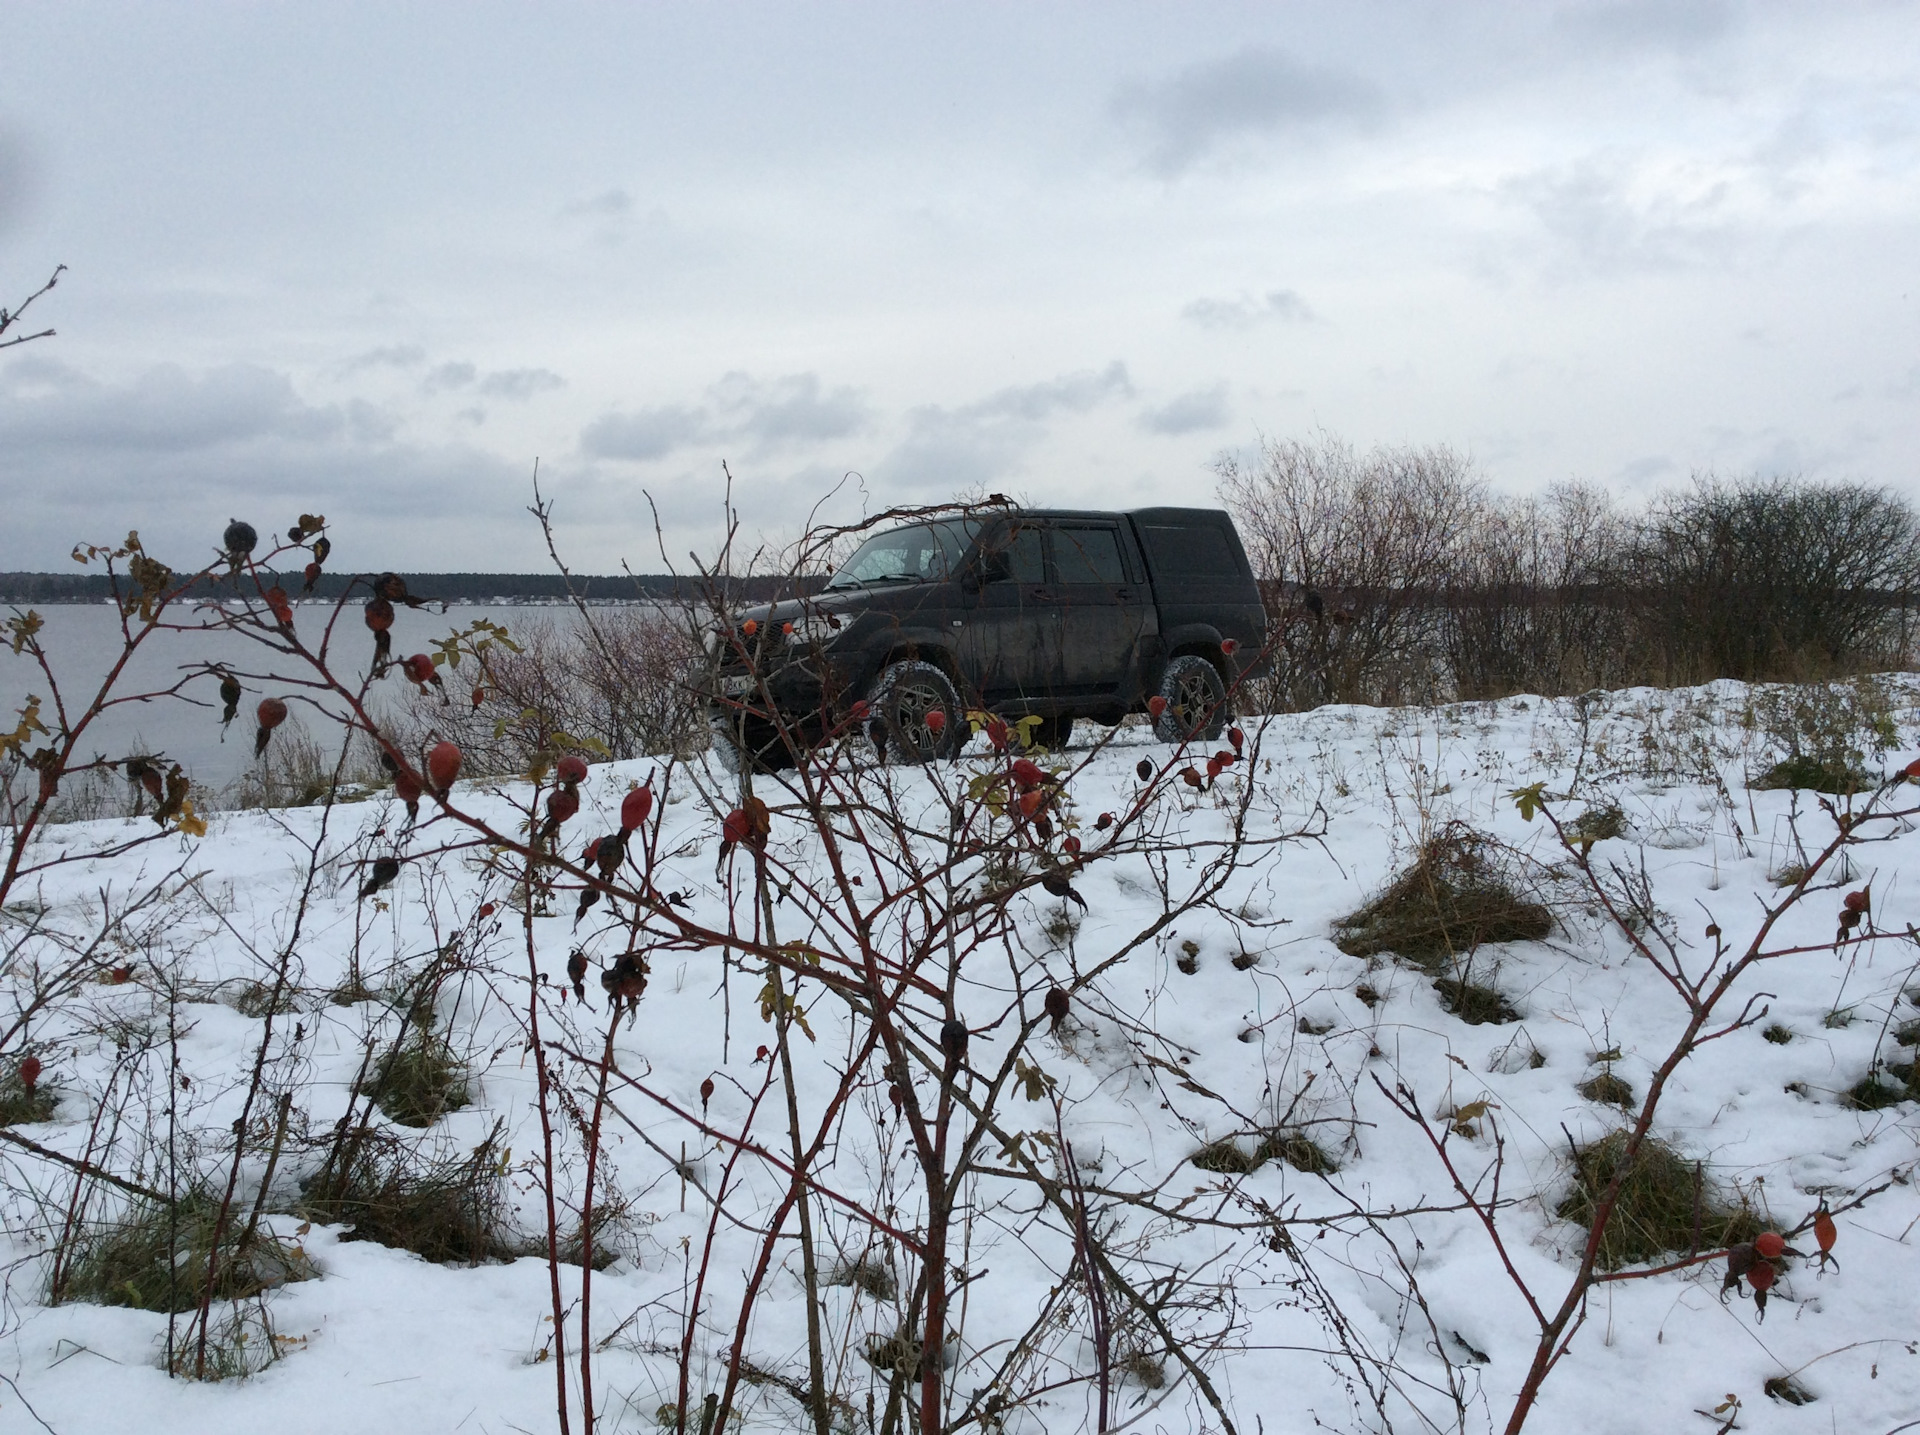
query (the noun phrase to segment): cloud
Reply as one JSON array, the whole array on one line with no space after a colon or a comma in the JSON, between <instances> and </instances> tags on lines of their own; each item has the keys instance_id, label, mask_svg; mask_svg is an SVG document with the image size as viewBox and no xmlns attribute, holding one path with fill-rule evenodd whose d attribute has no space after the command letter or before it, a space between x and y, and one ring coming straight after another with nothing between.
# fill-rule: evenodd
<instances>
[{"instance_id":1,"label":"cloud","mask_svg":"<svg viewBox=\"0 0 1920 1435\"><path fill-rule=\"evenodd\" d=\"M1317 317L1297 292L1290 289L1271 290L1259 300L1246 294L1231 300L1208 298L1197 299L1183 308L1182 317L1203 327L1226 329L1247 329L1267 319L1301 323L1314 321Z\"/></svg>"},{"instance_id":2,"label":"cloud","mask_svg":"<svg viewBox=\"0 0 1920 1435\"><path fill-rule=\"evenodd\" d=\"M1722 0L1627 0L1623 2L1562 11L1553 18L1555 27L1581 41L1598 41L1616 50L1663 50L1686 53L1696 51L1717 42L1734 29L1735 11Z\"/></svg>"},{"instance_id":3,"label":"cloud","mask_svg":"<svg viewBox=\"0 0 1920 1435\"><path fill-rule=\"evenodd\" d=\"M202 562L229 516L245 516L264 532L284 526L298 512L324 512L334 521L341 562L355 566L470 567L474 552L487 553L502 566L540 563L536 534L521 533L527 476L525 468L464 444L421 445L398 441L392 417L368 402L309 405L286 375L259 366L230 365L198 370L163 364L122 380L103 380L57 364L37 361L0 367L0 491L8 495L7 522L0 525L0 568L51 568L74 544L138 529L153 551L176 567Z\"/></svg>"},{"instance_id":4,"label":"cloud","mask_svg":"<svg viewBox=\"0 0 1920 1435\"><path fill-rule=\"evenodd\" d=\"M1385 99L1376 86L1356 75L1302 62L1276 49L1250 46L1226 58L1194 65L1166 80L1125 84L1114 96L1113 112L1145 133L1149 168L1169 177L1181 173L1224 140L1298 132L1364 128L1376 123L1386 111Z\"/></svg>"},{"instance_id":5,"label":"cloud","mask_svg":"<svg viewBox=\"0 0 1920 1435\"><path fill-rule=\"evenodd\" d=\"M430 370L423 381L423 386L429 393L463 389L472 385L478 376L476 366L468 361L443 362Z\"/></svg>"},{"instance_id":6,"label":"cloud","mask_svg":"<svg viewBox=\"0 0 1920 1435\"><path fill-rule=\"evenodd\" d=\"M1139 418L1140 426L1150 432L1173 436L1225 427L1231 417L1228 399L1228 384L1221 382L1209 388L1196 390L1176 397L1165 404L1145 411Z\"/></svg>"},{"instance_id":7,"label":"cloud","mask_svg":"<svg viewBox=\"0 0 1920 1435\"><path fill-rule=\"evenodd\" d=\"M311 441L336 435L346 427L342 410L311 408L300 402L287 376L255 365L233 364L193 373L173 364L157 366L120 385L103 384L65 366L45 363L0 371L0 427L7 435L4 454L61 446L80 454L132 449L171 454L275 436Z\"/></svg>"},{"instance_id":8,"label":"cloud","mask_svg":"<svg viewBox=\"0 0 1920 1435\"><path fill-rule=\"evenodd\" d=\"M763 455L783 448L841 440L865 430L871 423L871 409L859 391L847 385L826 391L817 375L804 373L763 381L736 370L709 387L700 406L672 405L604 415L581 431L581 451L589 457L648 462L695 443L722 444L745 442L753 454Z\"/></svg>"},{"instance_id":9,"label":"cloud","mask_svg":"<svg viewBox=\"0 0 1920 1435\"><path fill-rule=\"evenodd\" d=\"M949 493L1004 482L1024 455L1044 438L1050 419L1088 411L1106 402L1131 397L1135 391L1125 365L1117 360L1101 370L1079 371L1038 383L1001 389L971 404L952 409L932 404L911 412L907 437L873 470L887 485Z\"/></svg>"},{"instance_id":10,"label":"cloud","mask_svg":"<svg viewBox=\"0 0 1920 1435\"><path fill-rule=\"evenodd\" d=\"M611 188L594 196L570 202L562 207L560 213L563 218L617 219L627 217L633 210L633 197L624 188Z\"/></svg>"},{"instance_id":11,"label":"cloud","mask_svg":"<svg viewBox=\"0 0 1920 1435\"><path fill-rule=\"evenodd\" d=\"M25 135L11 128L0 128L0 236L27 216L39 192L39 165L33 149ZM9 294L0 300L10 306L21 296Z\"/></svg>"},{"instance_id":12,"label":"cloud","mask_svg":"<svg viewBox=\"0 0 1920 1435\"><path fill-rule=\"evenodd\" d=\"M426 357L426 350L416 345L393 345L371 349L348 361L343 367L343 372L350 373L371 368L409 368L422 363Z\"/></svg>"},{"instance_id":13,"label":"cloud","mask_svg":"<svg viewBox=\"0 0 1920 1435\"><path fill-rule=\"evenodd\" d=\"M697 441L709 432L707 412L680 406L666 406L625 413L607 414L589 424L581 433L580 448L585 455L595 458L636 461L656 460L687 444Z\"/></svg>"},{"instance_id":14,"label":"cloud","mask_svg":"<svg viewBox=\"0 0 1920 1435\"><path fill-rule=\"evenodd\" d=\"M542 393L565 387L565 380L559 375L545 368L531 368L490 372L479 381L479 393L486 396L523 401Z\"/></svg>"},{"instance_id":15,"label":"cloud","mask_svg":"<svg viewBox=\"0 0 1920 1435\"><path fill-rule=\"evenodd\" d=\"M709 390L709 396L721 413L720 437L737 435L751 438L765 448L791 442L820 442L848 437L863 430L871 420L868 405L857 390L846 385L825 393L817 376L811 373L788 376L762 383L741 372L730 373Z\"/></svg>"},{"instance_id":16,"label":"cloud","mask_svg":"<svg viewBox=\"0 0 1920 1435\"><path fill-rule=\"evenodd\" d=\"M1724 262L1736 240L1731 211L1735 181L1724 169L1707 169L1684 177L1638 174L1626 163L1611 156L1591 156L1569 164L1536 171L1507 180L1501 187L1506 198L1525 207L1579 268L1603 275L1695 268Z\"/></svg>"}]
</instances>

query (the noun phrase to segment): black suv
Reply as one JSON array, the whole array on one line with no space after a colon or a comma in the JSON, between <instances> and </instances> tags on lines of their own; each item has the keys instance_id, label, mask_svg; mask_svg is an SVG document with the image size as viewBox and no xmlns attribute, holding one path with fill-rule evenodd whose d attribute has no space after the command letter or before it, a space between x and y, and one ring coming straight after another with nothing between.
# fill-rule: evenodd
<instances>
[{"instance_id":1,"label":"black suv","mask_svg":"<svg viewBox=\"0 0 1920 1435\"><path fill-rule=\"evenodd\" d=\"M733 630L713 633L710 702L716 745L724 759L775 768L850 716L865 716L875 745L897 760L922 761L955 755L968 736L967 712L987 711L1026 724L1035 747L1064 747L1077 717L1112 724L1163 696L1155 729L1167 741L1217 738L1228 717L1227 691L1258 660L1266 623L1260 594L1231 517L1218 509L1146 508L1123 513L992 508L903 525L872 536L811 596L746 610Z\"/></svg>"}]
</instances>

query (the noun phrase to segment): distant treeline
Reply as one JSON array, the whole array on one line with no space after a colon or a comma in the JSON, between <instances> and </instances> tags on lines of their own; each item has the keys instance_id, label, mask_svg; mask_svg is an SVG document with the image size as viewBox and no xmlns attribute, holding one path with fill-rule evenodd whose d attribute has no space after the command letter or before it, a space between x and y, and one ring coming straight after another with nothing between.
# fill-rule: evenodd
<instances>
[{"instance_id":1,"label":"distant treeline","mask_svg":"<svg viewBox=\"0 0 1920 1435\"><path fill-rule=\"evenodd\" d=\"M565 602L573 595L592 603L692 601L706 596L703 580L672 575L563 576L552 573L404 573L409 592L421 598L446 602L488 604L498 602ZM106 602L113 592L107 575L95 571L70 573L0 572L0 605ZM729 601L765 601L790 594L794 580L775 576L724 580ZM349 573L323 572L311 597L329 600L340 598L356 575ZM280 575L287 592L298 598L304 585L299 573Z\"/></svg>"},{"instance_id":2,"label":"distant treeline","mask_svg":"<svg viewBox=\"0 0 1920 1435\"><path fill-rule=\"evenodd\" d=\"M1383 449L1364 454L1327 437L1314 443L1269 442L1253 463L1226 457L1218 466L1222 497L1236 516L1273 620L1272 671L1249 700L1282 711L1327 703L1398 704L1532 692L1551 695L1636 685L1676 686L1721 678L1798 682L1910 667L1920 656L1920 515L1897 493L1867 484L1704 476L1630 506L1595 486L1560 485L1526 498L1496 494L1462 456L1444 447Z\"/></svg>"}]
</instances>

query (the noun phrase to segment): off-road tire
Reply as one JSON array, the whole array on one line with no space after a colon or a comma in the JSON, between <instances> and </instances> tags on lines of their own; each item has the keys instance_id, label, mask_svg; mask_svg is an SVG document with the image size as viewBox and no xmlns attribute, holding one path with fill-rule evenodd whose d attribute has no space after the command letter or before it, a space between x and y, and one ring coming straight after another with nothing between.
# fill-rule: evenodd
<instances>
[{"instance_id":1,"label":"off-road tire","mask_svg":"<svg viewBox=\"0 0 1920 1435\"><path fill-rule=\"evenodd\" d=\"M1175 744L1185 741L1213 742L1221 736L1231 716L1226 699L1225 686L1216 668L1204 657L1188 654L1175 657L1167 664L1159 691L1168 704L1154 723L1155 734L1162 741Z\"/></svg>"},{"instance_id":2,"label":"off-road tire","mask_svg":"<svg viewBox=\"0 0 1920 1435\"><path fill-rule=\"evenodd\" d=\"M869 737L884 761L910 764L949 759L957 755L968 733L964 713L952 682L940 668L925 661L909 660L893 664L883 671L867 695ZM926 714L938 708L944 715L944 725L937 736L925 724Z\"/></svg>"},{"instance_id":3,"label":"off-road tire","mask_svg":"<svg viewBox=\"0 0 1920 1435\"><path fill-rule=\"evenodd\" d=\"M738 716L734 711L713 705L709 710L710 747L721 767L729 773L738 774L751 762L751 770L757 773L773 773L793 766L793 756L787 745L769 724L749 721L747 725L747 746L753 749L750 755L742 748L742 734Z\"/></svg>"}]
</instances>

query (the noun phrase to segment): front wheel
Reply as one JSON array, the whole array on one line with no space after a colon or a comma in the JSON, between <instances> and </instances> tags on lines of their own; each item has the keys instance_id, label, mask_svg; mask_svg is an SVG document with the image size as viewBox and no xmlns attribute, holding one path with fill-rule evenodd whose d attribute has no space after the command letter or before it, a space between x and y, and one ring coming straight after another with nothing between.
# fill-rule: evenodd
<instances>
[{"instance_id":1,"label":"front wheel","mask_svg":"<svg viewBox=\"0 0 1920 1435\"><path fill-rule=\"evenodd\" d=\"M911 659L887 667L868 694L869 735L884 760L915 764L955 757L965 741L965 717L955 689L945 673L931 663Z\"/></svg>"},{"instance_id":2,"label":"front wheel","mask_svg":"<svg viewBox=\"0 0 1920 1435\"><path fill-rule=\"evenodd\" d=\"M1168 743L1217 740L1225 729L1229 716L1225 686L1218 671L1205 657L1189 654L1176 657L1167 664L1158 694L1166 700L1166 705L1154 724L1156 736Z\"/></svg>"}]
</instances>

